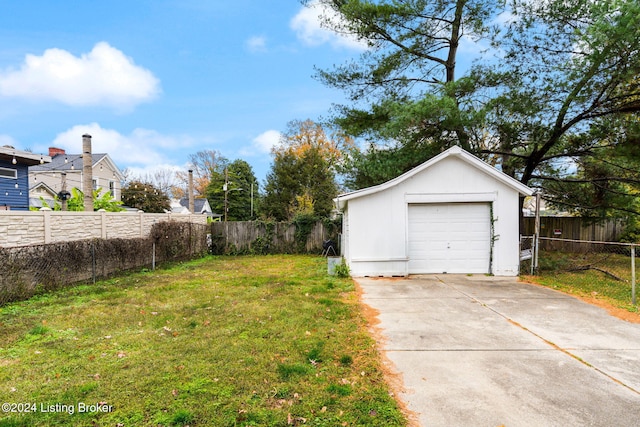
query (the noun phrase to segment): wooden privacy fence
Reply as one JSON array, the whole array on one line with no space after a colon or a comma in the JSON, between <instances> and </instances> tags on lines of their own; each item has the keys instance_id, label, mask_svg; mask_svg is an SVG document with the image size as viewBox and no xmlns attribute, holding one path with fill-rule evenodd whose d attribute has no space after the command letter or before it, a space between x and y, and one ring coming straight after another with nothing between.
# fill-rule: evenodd
<instances>
[{"instance_id":1,"label":"wooden privacy fence","mask_svg":"<svg viewBox=\"0 0 640 427\"><path fill-rule=\"evenodd\" d=\"M586 218L574 217L543 217L540 217L540 237L556 238L587 241L613 242L618 240L624 231L625 227L624 221L619 219L612 219L602 222L593 222ZM525 229L523 235L529 236L534 234L535 230L535 218L531 217L524 217L524 223Z\"/></svg>"},{"instance_id":2,"label":"wooden privacy fence","mask_svg":"<svg viewBox=\"0 0 640 427\"><path fill-rule=\"evenodd\" d=\"M264 254L287 253L322 253L324 241L332 240L337 244L339 240L338 236L341 229L340 223L320 221L311 223L303 222L299 223L279 222L247 221L243 222L213 222L212 227L212 253L217 254Z\"/></svg>"}]
</instances>

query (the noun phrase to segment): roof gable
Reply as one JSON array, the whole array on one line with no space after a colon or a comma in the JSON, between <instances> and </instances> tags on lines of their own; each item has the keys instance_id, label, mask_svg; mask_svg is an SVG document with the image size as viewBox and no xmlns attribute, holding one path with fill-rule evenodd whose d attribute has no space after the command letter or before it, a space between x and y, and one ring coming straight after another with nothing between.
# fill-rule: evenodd
<instances>
[{"instance_id":1,"label":"roof gable","mask_svg":"<svg viewBox=\"0 0 640 427\"><path fill-rule=\"evenodd\" d=\"M54 198L57 194L55 190L45 183L41 181L31 187L29 191L34 193L39 191L40 190L50 194Z\"/></svg>"},{"instance_id":2,"label":"roof gable","mask_svg":"<svg viewBox=\"0 0 640 427\"><path fill-rule=\"evenodd\" d=\"M115 177L118 181L123 181L125 178L123 174L115 163L108 154L99 154L100 158L93 161L93 169L100 165L101 168L100 163L104 163L110 170L114 171Z\"/></svg>"},{"instance_id":3,"label":"roof gable","mask_svg":"<svg viewBox=\"0 0 640 427\"><path fill-rule=\"evenodd\" d=\"M418 166L395 178L381 184L374 186L339 195L334 200L342 206L348 200L357 198L384 191L401 183L449 157L455 157L463 161L467 164L479 170L511 188L523 195L533 195L532 189L488 164L477 157L457 146L454 146Z\"/></svg>"},{"instance_id":4,"label":"roof gable","mask_svg":"<svg viewBox=\"0 0 640 427\"><path fill-rule=\"evenodd\" d=\"M208 199L204 198L194 198L194 207L195 213L211 213L212 211ZM189 199L186 197L184 197L179 200L179 204L183 207L188 209L189 205Z\"/></svg>"}]
</instances>

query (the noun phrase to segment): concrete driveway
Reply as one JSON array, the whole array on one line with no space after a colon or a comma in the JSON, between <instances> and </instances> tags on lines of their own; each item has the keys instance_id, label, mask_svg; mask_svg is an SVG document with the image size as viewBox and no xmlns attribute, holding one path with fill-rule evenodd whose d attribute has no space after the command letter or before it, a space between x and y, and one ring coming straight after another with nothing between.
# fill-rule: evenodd
<instances>
[{"instance_id":1,"label":"concrete driveway","mask_svg":"<svg viewBox=\"0 0 640 427\"><path fill-rule=\"evenodd\" d=\"M402 378L405 390L399 396L417 416L421 426L625 426L640 425L640 325L623 321L609 315L605 310L552 290L507 279L481 276L435 275L413 277L406 279L356 278L363 291L363 302L379 312L379 325L383 338L379 344Z\"/></svg>"}]
</instances>

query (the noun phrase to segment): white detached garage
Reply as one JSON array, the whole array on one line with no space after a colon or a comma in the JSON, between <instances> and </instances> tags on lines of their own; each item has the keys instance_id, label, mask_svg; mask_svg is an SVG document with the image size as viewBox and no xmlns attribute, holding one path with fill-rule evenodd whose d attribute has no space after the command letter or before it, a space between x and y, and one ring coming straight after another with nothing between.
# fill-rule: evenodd
<instances>
[{"instance_id":1,"label":"white detached garage","mask_svg":"<svg viewBox=\"0 0 640 427\"><path fill-rule=\"evenodd\" d=\"M343 214L342 252L353 276L405 276L409 274L450 273L491 273L495 275L513 276L518 274L519 260L519 195L532 195L531 189L467 152L456 146L451 148L399 177L379 185L338 196L335 200L337 207Z\"/></svg>"}]
</instances>

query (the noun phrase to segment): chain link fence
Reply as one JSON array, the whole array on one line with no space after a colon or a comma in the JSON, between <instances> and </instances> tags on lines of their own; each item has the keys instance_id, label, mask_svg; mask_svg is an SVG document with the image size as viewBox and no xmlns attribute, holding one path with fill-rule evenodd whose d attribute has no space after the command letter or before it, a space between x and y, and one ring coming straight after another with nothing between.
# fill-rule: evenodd
<instances>
[{"instance_id":1,"label":"chain link fence","mask_svg":"<svg viewBox=\"0 0 640 427\"><path fill-rule=\"evenodd\" d=\"M91 282L117 274L121 272L138 268L155 268L156 264L171 261L178 261L201 257L209 251L210 237L210 226L204 224L186 223L170 221L155 223L148 238L128 239L96 239L7 248L0 248L0 305L12 301L27 299L36 294L51 291L76 283Z\"/></svg>"},{"instance_id":2,"label":"chain link fence","mask_svg":"<svg viewBox=\"0 0 640 427\"><path fill-rule=\"evenodd\" d=\"M595 296L604 296L635 305L636 301L636 253L640 245L636 244L608 242L587 241L542 237L536 242L535 236L523 236L520 243L521 269L521 274L534 275L548 283L557 283L558 287L562 286L577 289Z\"/></svg>"}]
</instances>

